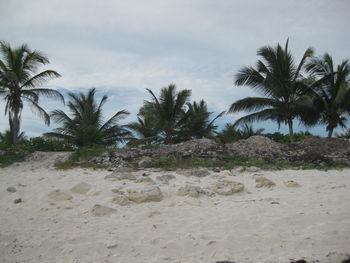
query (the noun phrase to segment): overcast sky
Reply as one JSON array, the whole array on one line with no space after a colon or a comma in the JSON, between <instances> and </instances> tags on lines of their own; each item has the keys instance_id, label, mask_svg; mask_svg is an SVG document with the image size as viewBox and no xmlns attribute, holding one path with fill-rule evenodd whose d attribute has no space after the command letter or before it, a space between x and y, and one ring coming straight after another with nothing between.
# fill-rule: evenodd
<instances>
[{"instance_id":1,"label":"overcast sky","mask_svg":"<svg viewBox=\"0 0 350 263\"><path fill-rule=\"evenodd\" d=\"M8 42L14 47L24 43L47 54L51 63L47 68L54 69L63 76L46 84L49 88L85 91L94 86L102 93L106 93L110 96L105 108L105 116L109 117L118 110L126 109L133 114L125 121L133 120L144 100L150 98L145 88L150 88L157 94L161 88L171 83L175 83L179 89L192 89L192 100L204 99L208 104L210 110L216 113L227 110L230 104L236 100L254 94L247 88L233 86L233 76L241 66L254 65L257 59L256 50L262 46L284 43L289 36L291 49L298 62L308 46L314 47L317 54L330 53L337 63L349 57L350 43L350 1L346 0L284 0L149 0L127 1L117 0L0 0L0 39ZM45 127L42 121L25 105L22 128L31 137L50 130L55 126ZM0 132L8 128L7 117L3 116L4 103L0 101ZM49 111L60 106L57 102L43 99L40 104ZM259 123L254 127L263 127L272 133L278 127L271 123ZM240 115L226 115L219 123L233 122ZM324 127L315 127L312 132L324 135ZM286 128L282 126L280 131L287 132Z\"/></svg>"}]
</instances>

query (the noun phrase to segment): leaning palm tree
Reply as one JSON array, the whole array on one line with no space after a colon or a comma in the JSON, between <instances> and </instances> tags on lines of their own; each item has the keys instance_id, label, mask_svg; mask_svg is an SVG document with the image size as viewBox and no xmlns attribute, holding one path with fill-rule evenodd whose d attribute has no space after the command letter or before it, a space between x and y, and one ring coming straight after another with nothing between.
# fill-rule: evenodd
<instances>
[{"instance_id":1,"label":"leaning palm tree","mask_svg":"<svg viewBox=\"0 0 350 263\"><path fill-rule=\"evenodd\" d=\"M183 116L185 106L189 99L191 94L191 90L182 90L176 93L176 88L174 84L171 84L167 87L162 88L158 99L152 91L153 90L147 89L147 90L151 95L151 101L144 101L144 109L149 114L153 115L156 120L157 124L157 128L160 132L160 136L162 137L165 144L169 144L174 143L181 125L181 120Z\"/></svg>"},{"instance_id":2,"label":"leaning palm tree","mask_svg":"<svg viewBox=\"0 0 350 263\"><path fill-rule=\"evenodd\" d=\"M217 119L221 117L226 112L222 112L216 116L211 120L209 119L212 114L213 113L208 111L206 101L202 100L198 102L198 103L194 101L193 103L187 102L187 109L184 113L181 122L182 122L180 130L180 140L187 140L196 138L213 137L215 131L217 127L214 123Z\"/></svg>"},{"instance_id":3,"label":"leaning palm tree","mask_svg":"<svg viewBox=\"0 0 350 263\"><path fill-rule=\"evenodd\" d=\"M32 110L45 120L45 124L49 125L50 121L49 115L39 104L39 97L44 96L59 99L64 102L63 96L58 91L45 88L37 88L37 86L41 85L51 78L59 77L60 75L55 71L51 70L47 70L37 73L38 67L49 63L48 58L39 51L32 51L26 44L14 49L6 42L0 42L0 52L1 56L0 63L0 96L4 97L6 102L5 109L5 114L9 114L9 121L12 140L13 144L17 144L20 133L20 129L21 115L23 107L23 103L26 102L30 105Z\"/></svg>"},{"instance_id":4,"label":"leaning palm tree","mask_svg":"<svg viewBox=\"0 0 350 263\"><path fill-rule=\"evenodd\" d=\"M61 124L61 127L57 128L52 132L43 134L47 137L51 137L63 140L80 147L83 146L89 146L100 145L109 146L114 145L119 142L122 142L131 136L130 132L123 125L118 125L118 121L130 114L124 110L115 113L109 120L104 123L103 122L102 108L108 98L107 96L103 96L99 104L95 100L96 89L92 88L86 94L82 93L76 94L72 92L68 94L69 100L68 105L71 115L70 116L61 110L54 110L51 114L51 116L56 123Z\"/></svg>"},{"instance_id":5,"label":"leaning palm tree","mask_svg":"<svg viewBox=\"0 0 350 263\"><path fill-rule=\"evenodd\" d=\"M308 47L297 67L295 64L293 58L288 49L288 39L284 48L279 43L276 47L266 46L259 49L257 53L262 59L257 62L256 68L252 67L245 67L239 70L235 78L235 84L238 86L246 85L261 93L265 97L248 97L234 102L229 109L230 113L241 111L255 112L236 120L235 125L249 123L254 121L271 120L275 121L279 124L284 123L288 125L291 138L293 141L293 120L298 119L307 124L314 124L316 120L311 98L307 96L309 89L307 78L303 76L302 72L305 64L309 58L313 55L313 49Z\"/></svg>"},{"instance_id":6,"label":"leaning palm tree","mask_svg":"<svg viewBox=\"0 0 350 263\"><path fill-rule=\"evenodd\" d=\"M350 60L345 60L335 68L333 64L332 56L326 53L322 57L314 58L307 64L307 69L315 79L323 79L324 81L320 82L318 86L313 89L315 97L315 104L321 114L320 123L326 124L326 129L328 132L328 137L331 139L334 129L338 126L345 128L346 115L349 113L350 107Z\"/></svg>"}]
</instances>

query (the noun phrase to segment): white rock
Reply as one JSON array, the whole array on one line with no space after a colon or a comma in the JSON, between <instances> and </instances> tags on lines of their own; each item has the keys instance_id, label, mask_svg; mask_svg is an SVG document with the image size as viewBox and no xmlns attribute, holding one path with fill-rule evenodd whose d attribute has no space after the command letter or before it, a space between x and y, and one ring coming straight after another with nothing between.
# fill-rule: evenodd
<instances>
[{"instance_id":1,"label":"white rock","mask_svg":"<svg viewBox=\"0 0 350 263\"><path fill-rule=\"evenodd\" d=\"M113 197L112 202L112 203L117 204L123 206L130 204L130 202L127 197L121 194L116 195L118 196Z\"/></svg>"},{"instance_id":2,"label":"white rock","mask_svg":"<svg viewBox=\"0 0 350 263\"><path fill-rule=\"evenodd\" d=\"M226 180L222 180L217 182L213 185L213 191L218 194L221 195L231 195L235 193L242 192L244 189L244 185L241 183L233 181Z\"/></svg>"},{"instance_id":3,"label":"white rock","mask_svg":"<svg viewBox=\"0 0 350 263\"><path fill-rule=\"evenodd\" d=\"M148 168L152 166L152 159L149 157L145 157L141 159L138 163L138 167L141 168Z\"/></svg>"},{"instance_id":4,"label":"white rock","mask_svg":"<svg viewBox=\"0 0 350 263\"><path fill-rule=\"evenodd\" d=\"M94 216L96 216L100 217L110 215L114 213L116 213L116 209L100 205L96 204L92 209L91 212Z\"/></svg>"},{"instance_id":5,"label":"white rock","mask_svg":"<svg viewBox=\"0 0 350 263\"><path fill-rule=\"evenodd\" d=\"M257 188L261 188L263 187L270 188L276 185L274 182L266 178L267 177L259 176L261 177L257 177L255 180L257 184L256 185Z\"/></svg>"},{"instance_id":6,"label":"white rock","mask_svg":"<svg viewBox=\"0 0 350 263\"><path fill-rule=\"evenodd\" d=\"M73 198L70 194L60 191L62 190L56 189L58 190L53 191L48 194L49 199L51 199L53 201L62 201L71 200Z\"/></svg>"},{"instance_id":7,"label":"white rock","mask_svg":"<svg viewBox=\"0 0 350 263\"><path fill-rule=\"evenodd\" d=\"M150 202L157 201L155 202L161 201L163 197L161 191L159 187L146 187L142 189L133 190L129 190L128 193L128 199L136 203Z\"/></svg>"},{"instance_id":8,"label":"white rock","mask_svg":"<svg viewBox=\"0 0 350 263\"><path fill-rule=\"evenodd\" d=\"M298 182L291 180L290 181L286 181L284 182L285 186L289 187L298 188L296 187L301 187L301 186Z\"/></svg>"},{"instance_id":9,"label":"white rock","mask_svg":"<svg viewBox=\"0 0 350 263\"><path fill-rule=\"evenodd\" d=\"M81 194L85 194L91 189L91 185L84 182L80 183L76 185L72 188L71 187L71 191L72 193Z\"/></svg>"}]
</instances>

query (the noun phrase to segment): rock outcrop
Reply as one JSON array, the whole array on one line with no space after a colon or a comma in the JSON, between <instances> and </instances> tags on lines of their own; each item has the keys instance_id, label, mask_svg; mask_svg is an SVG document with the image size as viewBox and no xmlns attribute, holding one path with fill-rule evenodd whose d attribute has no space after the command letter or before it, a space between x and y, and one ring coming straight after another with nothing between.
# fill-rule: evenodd
<instances>
[{"instance_id":1,"label":"rock outcrop","mask_svg":"<svg viewBox=\"0 0 350 263\"><path fill-rule=\"evenodd\" d=\"M162 200L163 196L159 187L146 187L142 189L129 190L128 193L128 199L133 202L137 203L152 202L158 202Z\"/></svg>"},{"instance_id":2,"label":"rock outcrop","mask_svg":"<svg viewBox=\"0 0 350 263\"><path fill-rule=\"evenodd\" d=\"M81 183L80 183L76 185L72 188L71 187L71 192L77 194L85 194L91 189L91 185L84 182L83 182Z\"/></svg>"},{"instance_id":3,"label":"rock outcrop","mask_svg":"<svg viewBox=\"0 0 350 263\"><path fill-rule=\"evenodd\" d=\"M56 190L55 190L49 193L48 196L51 201L64 201L71 200L73 197L69 194L58 189Z\"/></svg>"},{"instance_id":4,"label":"rock outcrop","mask_svg":"<svg viewBox=\"0 0 350 263\"><path fill-rule=\"evenodd\" d=\"M218 194L221 195L231 195L235 193L242 192L244 189L244 185L241 183L233 181L226 180L222 180L217 182L213 185L213 191Z\"/></svg>"},{"instance_id":5,"label":"rock outcrop","mask_svg":"<svg viewBox=\"0 0 350 263\"><path fill-rule=\"evenodd\" d=\"M270 188L275 186L276 184L272 181L266 178L267 177L260 176L258 177L257 177L255 181L256 181L257 184L256 185L257 188L264 188L262 187Z\"/></svg>"},{"instance_id":6,"label":"rock outcrop","mask_svg":"<svg viewBox=\"0 0 350 263\"><path fill-rule=\"evenodd\" d=\"M153 158L166 157L189 158L193 157L202 158L218 159L236 156L243 156L260 159L270 162L278 160L286 160L296 164L306 162L318 165L323 163L330 164L340 162L350 166L350 140L338 138L330 138L310 137L300 142L285 144L277 143L263 136L253 136L245 140L240 140L234 143L224 145L209 139L197 139L172 145L161 145L157 148L146 149L142 148L127 148L119 149L106 153L101 156L93 158L91 162L104 165L112 169L123 166L127 163L137 160L139 168L146 168L151 166Z\"/></svg>"},{"instance_id":7,"label":"rock outcrop","mask_svg":"<svg viewBox=\"0 0 350 263\"><path fill-rule=\"evenodd\" d=\"M117 212L117 210L113 208L108 207L97 204L92 208L91 212L93 215L98 217L107 216Z\"/></svg>"},{"instance_id":8,"label":"rock outcrop","mask_svg":"<svg viewBox=\"0 0 350 263\"><path fill-rule=\"evenodd\" d=\"M179 188L176 193L179 196L189 196L194 198L198 198L200 195L204 195L211 196L214 194L215 196L215 194L206 190L201 188L202 187L190 185L186 185L184 186Z\"/></svg>"}]
</instances>

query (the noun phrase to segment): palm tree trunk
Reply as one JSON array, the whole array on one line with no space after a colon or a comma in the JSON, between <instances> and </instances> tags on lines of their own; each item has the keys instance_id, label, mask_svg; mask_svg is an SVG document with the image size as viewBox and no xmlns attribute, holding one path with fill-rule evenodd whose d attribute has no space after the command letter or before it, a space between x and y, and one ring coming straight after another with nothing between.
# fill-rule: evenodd
<instances>
[{"instance_id":1,"label":"palm tree trunk","mask_svg":"<svg viewBox=\"0 0 350 263\"><path fill-rule=\"evenodd\" d=\"M332 127L333 128L329 128L328 133L328 138L331 138L333 133L334 128Z\"/></svg>"},{"instance_id":2,"label":"palm tree trunk","mask_svg":"<svg viewBox=\"0 0 350 263\"><path fill-rule=\"evenodd\" d=\"M288 119L288 121L289 133L291 142L294 142L294 138L293 125L293 121L292 119Z\"/></svg>"},{"instance_id":3,"label":"palm tree trunk","mask_svg":"<svg viewBox=\"0 0 350 263\"><path fill-rule=\"evenodd\" d=\"M12 113L9 114L9 118L10 130L12 138L12 144L17 145L18 143L18 137L20 129L20 110L19 108L15 108Z\"/></svg>"}]
</instances>

